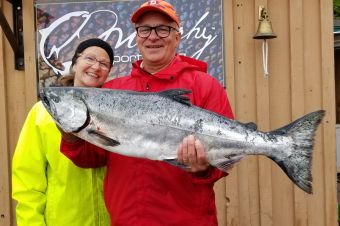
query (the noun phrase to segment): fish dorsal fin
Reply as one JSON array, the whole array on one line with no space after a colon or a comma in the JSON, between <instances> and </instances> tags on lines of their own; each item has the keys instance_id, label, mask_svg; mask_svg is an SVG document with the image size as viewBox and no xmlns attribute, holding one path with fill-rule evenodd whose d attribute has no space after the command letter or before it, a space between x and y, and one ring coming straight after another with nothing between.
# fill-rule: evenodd
<instances>
[{"instance_id":1,"label":"fish dorsal fin","mask_svg":"<svg viewBox=\"0 0 340 226\"><path fill-rule=\"evenodd\" d=\"M248 123L244 123L245 126L249 129L253 131L257 130L257 126L254 122L250 122Z\"/></svg>"},{"instance_id":2,"label":"fish dorsal fin","mask_svg":"<svg viewBox=\"0 0 340 226\"><path fill-rule=\"evenodd\" d=\"M169 98L178 102L186 105L191 106L190 100L188 96L185 95L192 93L191 92L190 90L182 89L170 89L168 90L162 91L158 93L160 95Z\"/></svg>"}]
</instances>

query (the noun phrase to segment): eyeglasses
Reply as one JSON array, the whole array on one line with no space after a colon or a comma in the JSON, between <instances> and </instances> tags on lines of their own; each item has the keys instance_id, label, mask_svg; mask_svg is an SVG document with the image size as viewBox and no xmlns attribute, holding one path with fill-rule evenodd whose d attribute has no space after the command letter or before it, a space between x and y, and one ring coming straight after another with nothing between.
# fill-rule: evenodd
<instances>
[{"instance_id":1,"label":"eyeglasses","mask_svg":"<svg viewBox=\"0 0 340 226\"><path fill-rule=\"evenodd\" d=\"M110 70L111 66L109 62L101 61L97 59L96 58L96 57L92 55L88 55L87 53L87 55L79 54L79 56L83 56L83 58L86 64L90 65L91 66L92 66L98 62L99 63L99 67L103 70L107 71Z\"/></svg>"},{"instance_id":2,"label":"eyeglasses","mask_svg":"<svg viewBox=\"0 0 340 226\"><path fill-rule=\"evenodd\" d=\"M156 35L161 38L165 38L169 36L171 31L171 29L173 29L178 32L180 32L175 28L170 26L164 25L160 25L158 26L153 26L155 27L147 26L140 26L135 28L138 36L141 38L148 38L153 30L155 30Z\"/></svg>"}]
</instances>

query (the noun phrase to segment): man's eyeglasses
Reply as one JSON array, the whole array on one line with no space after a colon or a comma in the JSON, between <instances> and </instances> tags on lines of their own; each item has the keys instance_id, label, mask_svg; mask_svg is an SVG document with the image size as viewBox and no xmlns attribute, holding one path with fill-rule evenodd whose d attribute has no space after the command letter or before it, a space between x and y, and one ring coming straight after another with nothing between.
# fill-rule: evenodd
<instances>
[{"instance_id":1,"label":"man's eyeglasses","mask_svg":"<svg viewBox=\"0 0 340 226\"><path fill-rule=\"evenodd\" d=\"M97 60L95 56L87 54L88 55L79 54L79 56L83 56L82 58L84 59L85 63L91 66L92 66L98 62L99 63L99 67L103 70L107 71L110 70L111 66L109 62L108 62Z\"/></svg>"},{"instance_id":2,"label":"man's eyeglasses","mask_svg":"<svg viewBox=\"0 0 340 226\"><path fill-rule=\"evenodd\" d=\"M169 36L171 31L171 29L173 29L178 32L180 32L175 28L170 26L164 25L160 25L158 26L153 27L149 26L142 26L136 27L136 31L138 36L141 38L148 38L153 30L155 30L156 35L161 38L165 38Z\"/></svg>"}]
</instances>

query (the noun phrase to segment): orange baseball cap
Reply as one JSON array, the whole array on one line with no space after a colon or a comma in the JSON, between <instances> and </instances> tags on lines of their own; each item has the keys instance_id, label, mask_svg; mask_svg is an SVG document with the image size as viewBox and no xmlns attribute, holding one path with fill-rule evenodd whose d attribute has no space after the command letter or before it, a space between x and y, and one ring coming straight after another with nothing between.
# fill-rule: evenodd
<instances>
[{"instance_id":1,"label":"orange baseball cap","mask_svg":"<svg viewBox=\"0 0 340 226\"><path fill-rule=\"evenodd\" d=\"M173 6L169 3L163 0L148 0L147 2L142 4L133 14L131 18L131 20L133 23L137 23L138 18L143 14L149 11L155 11L160 12L167 15L168 16L174 21L176 22L179 27L180 21L180 20Z\"/></svg>"}]
</instances>

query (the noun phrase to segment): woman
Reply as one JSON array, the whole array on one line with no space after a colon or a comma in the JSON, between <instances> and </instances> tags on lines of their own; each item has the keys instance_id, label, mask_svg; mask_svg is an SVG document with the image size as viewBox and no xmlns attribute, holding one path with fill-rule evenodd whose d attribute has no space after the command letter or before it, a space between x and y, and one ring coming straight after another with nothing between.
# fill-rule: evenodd
<instances>
[{"instance_id":1,"label":"woman","mask_svg":"<svg viewBox=\"0 0 340 226\"><path fill-rule=\"evenodd\" d=\"M78 168L67 158L60 153L59 148L61 137L60 133L51 117L39 101L33 107L29 113L21 132L14 155L12 165L12 197L17 201L16 216L18 226L44 225L67 226L104 226L110 224L103 198L103 179L105 172L104 167L98 170ZM113 50L105 41L98 39L88 39L79 44L72 59L71 75L60 81L64 84L70 82L69 77L73 78L73 86L101 87L108 77L113 61Z\"/></svg>"}]
</instances>

